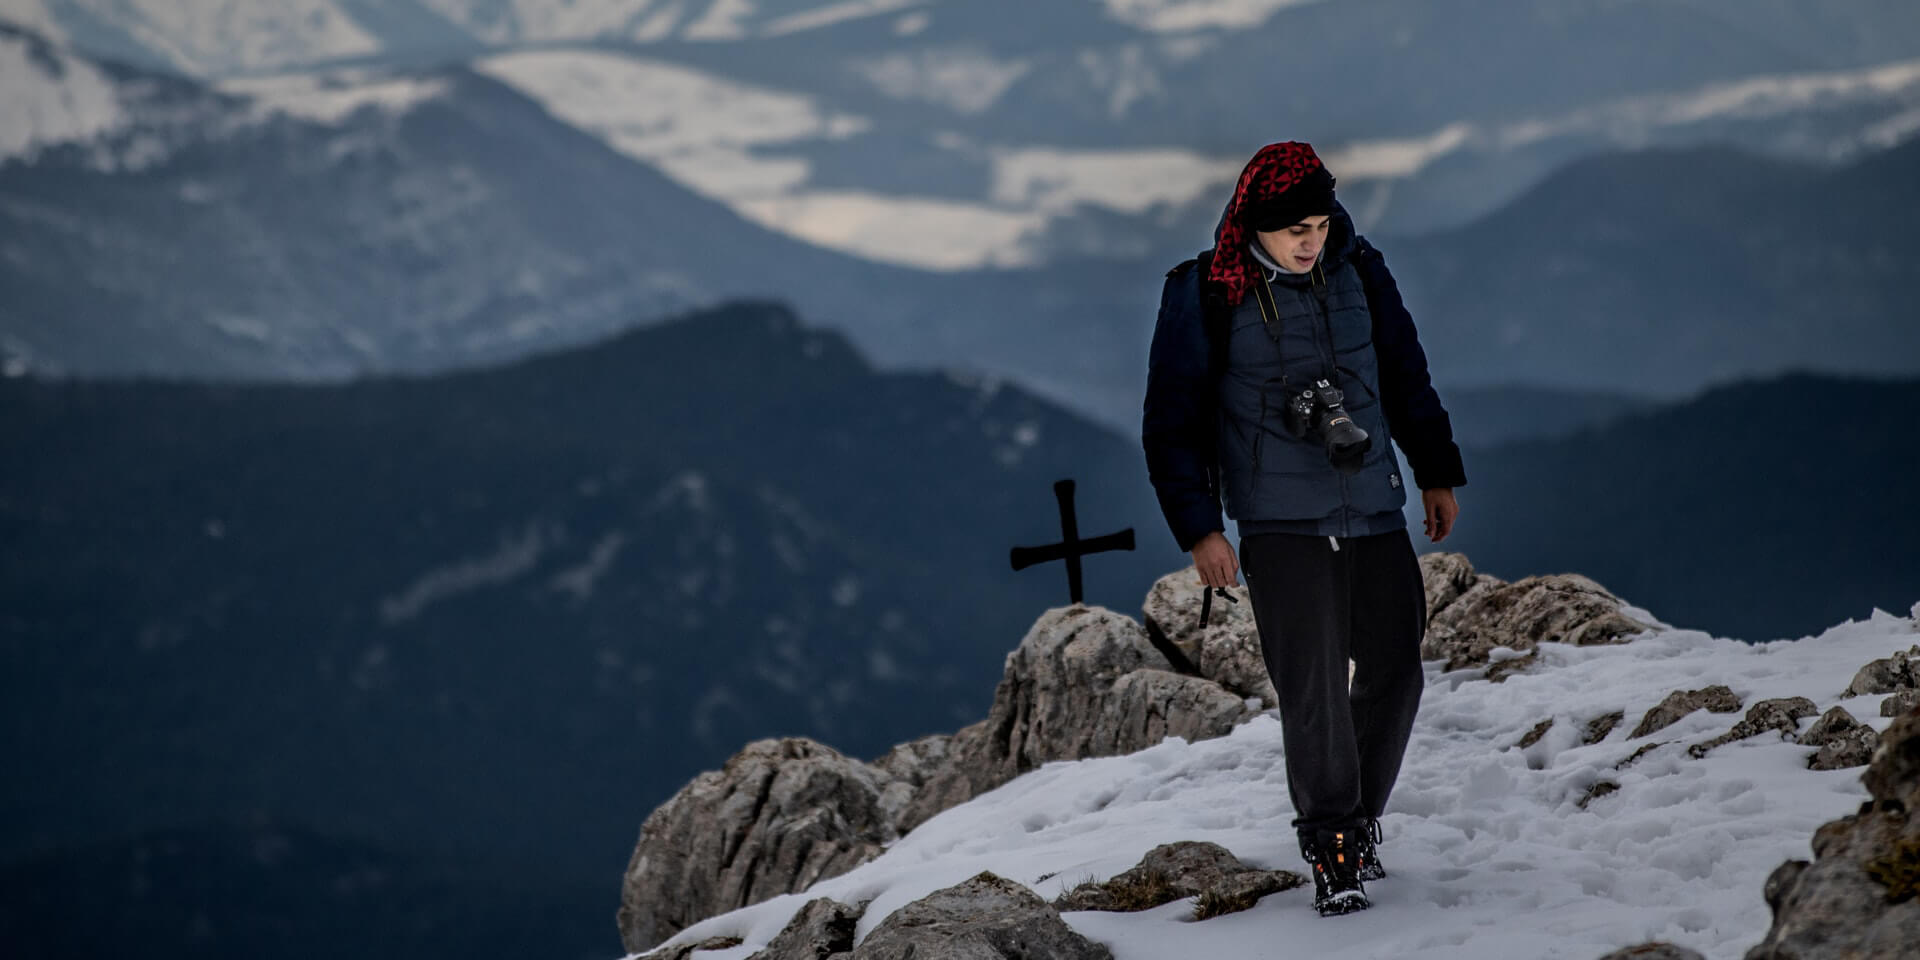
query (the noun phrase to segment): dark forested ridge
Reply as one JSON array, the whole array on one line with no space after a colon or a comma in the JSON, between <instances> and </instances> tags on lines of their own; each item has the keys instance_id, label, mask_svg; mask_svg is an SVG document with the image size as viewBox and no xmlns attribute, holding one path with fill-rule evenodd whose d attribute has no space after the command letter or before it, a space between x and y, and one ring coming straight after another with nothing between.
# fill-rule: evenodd
<instances>
[{"instance_id":1,"label":"dark forested ridge","mask_svg":"<svg viewBox=\"0 0 1920 960\"><path fill-rule=\"evenodd\" d=\"M1875 380L1797 374L1713 388L1683 403L1628 415L1566 435L1468 451L1461 527L1442 547L1465 551L1480 569L1508 578L1563 570L1585 574L1670 623L1752 641L1808 635L1850 618L1863 619L1876 607L1902 615L1920 598L1920 515L1915 508L1915 424L1920 422L1920 380Z\"/></svg>"},{"instance_id":2,"label":"dark forested ridge","mask_svg":"<svg viewBox=\"0 0 1920 960\"><path fill-rule=\"evenodd\" d=\"M12 380L0 383L0 446L16 454L0 478L0 591L9 598L0 633L5 763L20 785L4 794L4 857L91 839L262 814L410 852L442 850L536 858L557 873L614 875L644 815L689 777L759 736L806 733L862 756L922 733L953 729L985 712L1003 657L1040 609L1066 602L1059 569L1010 572L1007 548L1059 539L1053 480L1076 477L1082 534L1139 526L1142 550L1087 560L1088 601L1128 610L1179 556L1160 528L1137 446L1010 386L931 373L876 374L838 333L805 328L780 305L745 302L500 368L438 377L317 386Z\"/></svg>"}]
</instances>

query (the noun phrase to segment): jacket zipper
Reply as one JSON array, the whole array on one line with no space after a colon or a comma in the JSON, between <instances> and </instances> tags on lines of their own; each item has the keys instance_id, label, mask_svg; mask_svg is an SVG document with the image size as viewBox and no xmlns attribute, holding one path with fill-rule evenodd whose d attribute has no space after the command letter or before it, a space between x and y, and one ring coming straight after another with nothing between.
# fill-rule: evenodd
<instances>
[{"instance_id":1,"label":"jacket zipper","mask_svg":"<svg viewBox=\"0 0 1920 960\"><path fill-rule=\"evenodd\" d=\"M1326 334L1327 366L1330 383L1337 383L1337 358L1334 354L1327 286L1324 269L1317 262L1313 268L1316 274L1312 283L1312 296L1317 305ZM1350 491L1347 474L1337 471L1339 475L1342 497L1341 528L1343 536L1351 536L1350 519L1352 513ZM1321 348L1317 330L1314 337L1316 352Z\"/></svg>"}]
</instances>

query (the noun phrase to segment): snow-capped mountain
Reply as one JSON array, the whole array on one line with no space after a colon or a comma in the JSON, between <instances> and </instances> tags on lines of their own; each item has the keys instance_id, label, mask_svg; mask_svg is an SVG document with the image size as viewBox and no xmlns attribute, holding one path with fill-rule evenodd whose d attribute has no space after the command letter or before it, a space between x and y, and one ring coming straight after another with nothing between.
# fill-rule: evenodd
<instances>
[{"instance_id":1,"label":"snow-capped mountain","mask_svg":"<svg viewBox=\"0 0 1920 960\"><path fill-rule=\"evenodd\" d=\"M1447 671L1430 659L1420 712L1382 820L1385 878L1366 884L1372 908L1348 917L1320 918L1310 906L1312 884L1263 896L1250 909L1195 922L1191 897L1136 912L1062 909L1066 926L1124 960L1281 955L1354 957L1372 960L1588 959L1652 939L1677 944L1715 960L1737 960L1768 932L1767 879L1784 860L1809 857L1809 838L1822 824L1856 812L1869 796L1858 767L1808 769L1812 748L1768 731L1696 752L1690 748L1729 730L1740 707L1694 709L1648 735L1632 721L1676 691L1722 684L1735 704L1804 696L1815 713L1841 707L1876 734L1895 722L1878 711L1884 696L1852 694L1854 673L1873 660L1905 654L1920 637L1920 603L1898 616L1878 609L1809 637L1753 645L1663 623L1637 607L1630 614L1657 627L1622 643L1587 646L1542 641L1529 668L1492 683L1477 669ZM912 828L863 865L807 887L700 921L672 936L654 956L744 960L764 949L807 902L826 897L862 911L848 941L858 945L900 907L986 871L1052 900L1082 882L1112 879L1162 843L1215 842L1253 868L1304 870L1293 834L1279 719L1271 709L1218 738L1190 741L1176 736L1128 755L1048 762Z\"/></svg>"}]
</instances>

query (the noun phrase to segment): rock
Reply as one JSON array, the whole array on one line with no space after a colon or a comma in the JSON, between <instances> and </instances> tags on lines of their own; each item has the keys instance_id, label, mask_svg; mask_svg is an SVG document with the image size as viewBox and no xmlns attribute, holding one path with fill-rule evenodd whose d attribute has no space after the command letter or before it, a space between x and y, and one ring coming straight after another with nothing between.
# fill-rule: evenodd
<instances>
[{"instance_id":1,"label":"rock","mask_svg":"<svg viewBox=\"0 0 1920 960\"><path fill-rule=\"evenodd\" d=\"M1858 695L1891 693L1901 690L1920 688L1920 645L1916 645L1905 651L1898 651L1891 656L1868 663L1859 670L1842 696L1849 697Z\"/></svg>"},{"instance_id":2,"label":"rock","mask_svg":"<svg viewBox=\"0 0 1920 960\"><path fill-rule=\"evenodd\" d=\"M1069 928L1054 909L1027 888L985 871L960 884L939 890L890 914L848 955L850 960L1013 960L1112 960L1108 947L1089 940Z\"/></svg>"},{"instance_id":3,"label":"rock","mask_svg":"<svg viewBox=\"0 0 1920 960\"><path fill-rule=\"evenodd\" d=\"M698 920L779 895L802 890L819 879L836 876L876 856L898 833L884 803L889 774L808 739L791 738L754 741L728 761L723 770L703 772L648 817L624 878L617 922L625 948L634 954L651 947ZM895 764L911 766L910 761L896 757Z\"/></svg>"},{"instance_id":4,"label":"rock","mask_svg":"<svg viewBox=\"0 0 1920 960\"><path fill-rule=\"evenodd\" d=\"M639 960L687 960L694 952L701 951L730 949L743 942L739 937L713 937L691 944L684 944L662 949L645 955Z\"/></svg>"},{"instance_id":5,"label":"rock","mask_svg":"<svg viewBox=\"0 0 1920 960\"><path fill-rule=\"evenodd\" d=\"M950 762L954 735L935 734L897 745L871 765L884 778L880 799L881 813L897 834L905 834L904 820L915 795L931 778L943 771Z\"/></svg>"},{"instance_id":6,"label":"rock","mask_svg":"<svg viewBox=\"0 0 1920 960\"><path fill-rule=\"evenodd\" d=\"M1601 960L1705 960L1705 956L1694 950L1663 941L1654 941L1620 949L1598 959Z\"/></svg>"},{"instance_id":7,"label":"rock","mask_svg":"<svg viewBox=\"0 0 1920 960\"><path fill-rule=\"evenodd\" d=\"M1524 656L1544 641L1584 645L1623 642L1651 627L1624 614L1620 600L1591 579L1573 573L1525 578L1510 584L1474 571L1461 554L1437 553L1420 557L1430 622L1422 646L1422 659L1445 659L1445 669L1452 670L1488 664L1493 648L1507 646ZM1518 663L1503 661L1489 672L1502 677L1532 664L1531 658Z\"/></svg>"},{"instance_id":8,"label":"rock","mask_svg":"<svg viewBox=\"0 0 1920 960\"><path fill-rule=\"evenodd\" d=\"M1740 699L1726 686L1716 684L1701 689L1672 692L1659 704L1647 711L1628 739L1638 738L1665 728L1695 710L1704 709L1720 713L1737 711L1741 705Z\"/></svg>"},{"instance_id":9,"label":"rock","mask_svg":"<svg viewBox=\"0 0 1920 960\"><path fill-rule=\"evenodd\" d=\"M1835 706L1822 715L1798 740L1802 744L1820 747L1809 759L1809 768L1819 770L1831 770L1863 765L1868 763L1878 742L1878 734L1872 728L1860 723L1843 707Z\"/></svg>"},{"instance_id":10,"label":"rock","mask_svg":"<svg viewBox=\"0 0 1920 960\"><path fill-rule=\"evenodd\" d=\"M1624 711L1615 711L1596 718L1588 723L1583 739L1584 744L1591 745L1605 739L1610 733L1624 718Z\"/></svg>"},{"instance_id":11,"label":"rock","mask_svg":"<svg viewBox=\"0 0 1920 960\"><path fill-rule=\"evenodd\" d=\"M1911 711L1920 705L1920 689L1907 689L1896 692L1882 701L1880 708L1880 715L1884 717L1898 716Z\"/></svg>"},{"instance_id":12,"label":"rock","mask_svg":"<svg viewBox=\"0 0 1920 960\"><path fill-rule=\"evenodd\" d=\"M1810 700L1803 697L1775 698L1759 701L1749 708L1745 717L1720 736L1689 746L1688 753L1697 759L1716 747L1735 740L1748 738L1768 730L1779 731L1783 739L1795 738L1799 718L1816 714L1818 707Z\"/></svg>"},{"instance_id":13,"label":"rock","mask_svg":"<svg viewBox=\"0 0 1920 960\"><path fill-rule=\"evenodd\" d=\"M1606 780L1599 780L1590 785L1583 795L1576 803L1579 808L1584 810L1593 800L1619 790L1620 786L1617 782Z\"/></svg>"},{"instance_id":14,"label":"rock","mask_svg":"<svg viewBox=\"0 0 1920 960\"><path fill-rule=\"evenodd\" d=\"M1149 591L1141 613L1150 636L1156 629L1185 657L1196 673L1221 685L1240 696L1258 698L1266 709L1278 704L1265 664L1256 624L1245 584L1227 589L1239 602L1229 602L1215 596L1207 627L1198 623L1203 589L1192 566L1160 578Z\"/></svg>"},{"instance_id":15,"label":"rock","mask_svg":"<svg viewBox=\"0 0 1920 960\"><path fill-rule=\"evenodd\" d=\"M1301 875L1285 870L1261 870L1246 866L1225 848L1215 843L1185 841L1162 845L1148 852L1137 865L1103 883L1085 883L1060 895L1052 905L1060 911L1091 910L1128 912L1148 909L1178 899L1208 895L1223 904L1244 904L1243 909L1267 894L1302 885L1307 881Z\"/></svg>"},{"instance_id":16,"label":"rock","mask_svg":"<svg viewBox=\"0 0 1920 960\"><path fill-rule=\"evenodd\" d=\"M915 796L899 825L903 832L944 810L1050 761L1125 754L1154 744L1170 735L1196 740L1220 736L1258 712L1235 693L1210 680L1171 672L1168 660L1153 647L1140 623L1102 608L1078 605L1052 609L1037 620L1017 649L1010 653L988 717L956 734L949 748L950 758Z\"/></svg>"},{"instance_id":17,"label":"rock","mask_svg":"<svg viewBox=\"0 0 1920 960\"><path fill-rule=\"evenodd\" d=\"M1649 752L1669 741L1662 741L1643 744L1632 753L1615 764L1613 769L1620 770L1632 764Z\"/></svg>"},{"instance_id":18,"label":"rock","mask_svg":"<svg viewBox=\"0 0 1920 960\"><path fill-rule=\"evenodd\" d=\"M1532 728L1518 741L1517 746L1523 749L1531 746L1539 741L1554 724L1554 718L1550 717L1539 722Z\"/></svg>"},{"instance_id":19,"label":"rock","mask_svg":"<svg viewBox=\"0 0 1920 960\"><path fill-rule=\"evenodd\" d=\"M1913 944L1920 943L1920 817L1911 814L1920 807L1920 710L1899 716L1886 731L1863 780L1872 798L1858 813L1824 824L1813 835L1814 861L1788 860L1770 875L1763 890L1774 915L1768 935L1745 955L1747 960L1892 960L1914 956Z\"/></svg>"},{"instance_id":20,"label":"rock","mask_svg":"<svg viewBox=\"0 0 1920 960\"><path fill-rule=\"evenodd\" d=\"M808 902L766 947L750 956L747 960L820 960L838 954L845 954L853 950L857 925L864 911L864 906L852 906L827 898L818 898Z\"/></svg>"}]
</instances>

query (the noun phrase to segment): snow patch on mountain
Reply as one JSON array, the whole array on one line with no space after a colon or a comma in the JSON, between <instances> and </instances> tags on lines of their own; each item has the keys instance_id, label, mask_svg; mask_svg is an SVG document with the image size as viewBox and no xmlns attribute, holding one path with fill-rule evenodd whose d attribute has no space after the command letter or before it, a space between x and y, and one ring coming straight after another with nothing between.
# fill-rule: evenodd
<instances>
[{"instance_id":1,"label":"snow patch on mountain","mask_svg":"<svg viewBox=\"0 0 1920 960\"><path fill-rule=\"evenodd\" d=\"M777 17L766 22L760 31L763 36L777 36L820 28L843 22L902 11L924 4L929 0L848 0L814 9Z\"/></svg>"},{"instance_id":2,"label":"snow patch on mountain","mask_svg":"<svg viewBox=\"0 0 1920 960\"><path fill-rule=\"evenodd\" d=\"M1725 730L1738 716L1697 710L1650 736L1629 741L1630 721L1673 690L1725 683L1749 705L1771 697L1807 696L1822 710L1842 704L1865 724L1884 732L1878 696L1840 697L1859 666L1912 645L1920 631L1920 603L1907 618L1878 610L1809 638L1750 644L1666 625L1620 645L1539 644L1536 666L1492 684L1478 670L1442 671L1434 660L1401 774L1382 820L1387 878L1367 884L1374 907L1355 918L1321 919L1310 907L1310 888L1274 894L1244 912L1195 923L1188 900L1137 913L1067 912L1062 918L1079 933L1110 945L1116 960L1193 956L1265 956L1280 942L1302 956L1446 960L1510 957L1589 958L1649 939L1669 940L1718 960L1738 960L1770 927L1762 884L1780 861L1808 857L1811 832L1866 800L1859 769L1808 770L1809 748L1768 734L1727 743L1696 759L1685 748ZM701 954L714 960L742 960L765 946L805 902L824 895L848 903L871 899L855 934L863 938L898 907L987 869L1052 898L1085 878L1112 878L1160 843L1212 840L1255 867L1303 869L1293 836L1280 724L1271 710L1218 739L1190 743L1174 738L1127 756L1050 763L926 821L869 863L808 888L699 922L669 939L668 946L733 935L740 946ZM1582 742L1586 721L1620 709L1629 717L1596 743ZM1525 748L1518 741L1548 717L1556 722ZM1619 787L1580 805L1601 780ZM1643 743L1657 746L1627 762Z\"/></svg>"},{"instance_id":3,"label":"snow patch on mountain","mask_svg":"<svg viewBox=\"0 0 1920 960\"><path fill-rule=\"evenodd\" d=\"M32 0L32 7L48 7L49 19L58 21L61 8L69 9L75 17L113 25L146 50L184 72L200 74L228 73L379 52L383 43L363 27L337 0L276 0L266 3L235 0Z\"/></svg>"},{"instance_id":4,"label":"snow patch on mountain","mask_svg":"<svg viewBox=\"0 0 1920 960\"><path fill-rule=\"evenodd\" d=\"M1116 19L1147 30L1162 32L1182 32L1210 29L1233 29L1259 26L1281 9L1319 2L1325 0L1102 0L1109 15Z\"/></svg>"},{"instance_id":5,"label":"snow patch on mountain","mask_svg":"<svg viewBox=\"0 0 1920 960\"><path fill-rule=\"evenodd\" d=\"M809 97L734 82L693 69L656 60L590 51L540 51L507 54L478 61L475 68L524 92L562 120L598 136L622 152L646 162L699 193L722 202L743 203L755 198L779 195L809 179L809 164L803 158L762 156L755 148L808 140L844 138L867 128L866 119L828 110Z\"/></svg>"},{"instance_id":6,"label":"snow patch on mountain","mask_svg":"<svg viewBox=\"0 0 1920 960\"><path fill-rule=\"evenodd\" d=\"M451 87L445 79L382 75L379 71L357 69L314 73L300 73L230 78L219 83L219 90L249 98L261 119L276 113L335 126L360 109L371 108L394 114L404 113L423 102L445 95Z\"/></svg>"},{"instance_id":7,"label":"snow patch on mountain","mask_svg":"<svg viewBox=\"0 0 1920 960\"><path fill-rule=\"evenodd\" d=\"M124 127L129 120L113 80L94 64L25 35L0 32L0 88L7 92L0 100L0 163L16 157L30 159L43 148L63 143L89 140Z\"/></svg>"},{"instance_id":8,"label":"snow patch on mountain","mask_svg":"<svg viewBox=\"0 0 1920 960\"><path fill-rule=\"evenodd\" d=\"M963 114L979 114L993 106L1031 67L1030 61L996 58L981 50L962 48L936 48L894 53L851 63L850 68L865 78L882 93L895 99L929 102Z\"/></svg>"}]
</instances>

